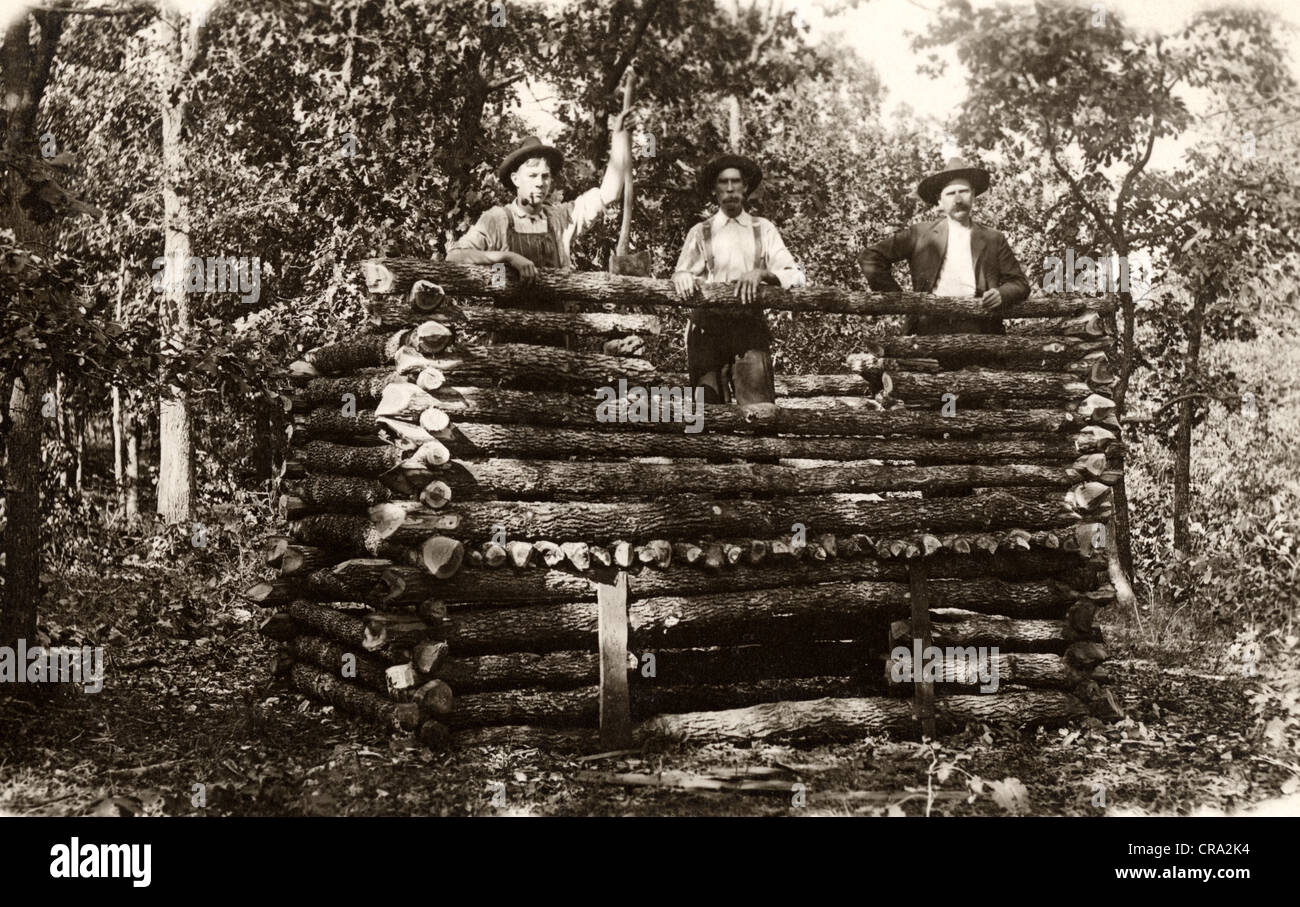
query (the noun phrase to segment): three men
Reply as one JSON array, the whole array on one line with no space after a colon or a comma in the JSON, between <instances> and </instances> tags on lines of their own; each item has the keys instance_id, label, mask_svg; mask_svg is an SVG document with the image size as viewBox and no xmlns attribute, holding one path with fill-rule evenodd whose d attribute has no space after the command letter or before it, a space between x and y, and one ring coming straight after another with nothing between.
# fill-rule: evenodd
<instances>
[{"instance_id":1,"label":"three men","mask_svg":"<svg viewBox=\"0 0 1300 907\"><path fill-rule=\"evenodd\" d=\"M699 297L697 280L709 283L736 282L735 297L742 302L753 302L761 284L795 287L805 285L805 278L773 223L745 212L745 202L762 180L761 168L750 159L729 153L712 159L699 174L700 191L714 196L719 211L689 230L672 278L677 295L684 300ZM775 399L770 333L763 310L751 309L729 312L701 307L691 311L686 340L689 379L693 387L703 387L705 403L773 403Z\"/></svg>"},{"instance_id":2,"label":"three men","mask_svg":"<svg viewBox=\"0 0 1300 907\"><path fill-rule=\"evenodd\" d=\"M859 261L871 288L880 292L901 290L890 269L893 262L907 260L915 292L942 296L979 297L983 312L994 312L1003 305L1023 301L1029 294L1028 282L1002 232L972 222L973 199L989 187L989 172L954 157L943 170L925 177L917 186L917 193L926 203L940 207L945 216L935 221L913 225L864 250ZM907 315L904 334L1005 333L1004 325L998 316L952 316Z\"/></svg>"},{"instance_id":3,"label":"three men","mask_svg":"<svg viewBox=\"0 0 1300 907\"><path fill-rule=\"evenodd\" d=\"M606 207L621 197L625 173L631 161L630 137L625 125L626 111L615 118L610 157L601 185L587 190L568 203L551 204L549 200L556 177L565 163L560 150L543 144L536 136L529 136L503 160L497 171L499 180L516 195L510 203L489 208L466 234L448 246L447 261L481 265L506 264L517 271L525 287L535 282L538 267L572 270L571 249L573 241L600 217ZM538 301L528 307L538 310L563 311L562 303Z\"/></svg>"}]
</instances>

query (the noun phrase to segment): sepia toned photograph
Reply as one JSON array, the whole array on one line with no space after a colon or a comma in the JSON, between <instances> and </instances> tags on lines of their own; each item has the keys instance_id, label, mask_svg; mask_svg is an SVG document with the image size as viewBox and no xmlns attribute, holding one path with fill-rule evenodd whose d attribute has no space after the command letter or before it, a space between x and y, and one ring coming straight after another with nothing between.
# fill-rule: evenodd
<instances>
[{"instance_id":1,"label":"sepia toned photograph","mask_svg":"<svg viewBox=\"0 0 1300 907\"><path fill-rule=\"evenodd\" d=\"M1226 819L1300 815L1300 6L1281 0L1036 0L0 0L0 189L0 815L13 838L41 838L30 875L148 888L160 853L42 824L94 817L1018 817ZM1084 879L1248 880L1252 844L1238 832L1171 834L1178 824L1078 850ZM1025 854L1052 853L1053 841L1006 822ZM202 833L249 844L224 822Z\"/></svg>"}]
</instances>

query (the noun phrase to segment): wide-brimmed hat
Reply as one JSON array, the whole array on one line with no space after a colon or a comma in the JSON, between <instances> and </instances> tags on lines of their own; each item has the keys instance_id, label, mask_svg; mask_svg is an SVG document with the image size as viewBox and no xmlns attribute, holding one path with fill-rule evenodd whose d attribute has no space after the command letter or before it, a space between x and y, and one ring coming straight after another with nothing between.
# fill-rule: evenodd
<instances>
[{"instance_id":1,"label":"wide-brimmed hat","mask_svg":"<svg viewBox=\"0 0 1300 907\"><path fill-rule=\"evenodd\" d=\"M762 171L757 163L744 156L729 153L720 155L711 160L700 170L698 178L701 191L707 196L713 193L718 175L724 170L730 168L739 169L746 183L748 193L754 192L762 178Z\"/></svg>"},{"instance_id":2,"label":"wide-brimmed hat","mask_svg":"<svg viewBox=\"0 0 1300 907\"><path fill-rule=\"evenodd\" d=\"M544 157L550 162L552 171L558 171L564 165L564 158L561 152L552 146L544 145L537 136L527 136L519 146L504 158L497 170L498 177L508 188L515 189L511 175L523 161L536 157Z\"/></svg>"},{"instance_id":3,"label":"wide-brimmed hat","mask_svg":"<svg viewBox=\"0 0 1300 907\"><path fill-rule=\"evenodd\" d=\"M924 177L917 186L917 193L923 201L932 206L937 205L939 195L945 186L954 179L965 179L970 183L973 193L977 196L987 189L990 181L989 172L958 157L950 158L944 169Z\"/></svg>"}]
</instances>

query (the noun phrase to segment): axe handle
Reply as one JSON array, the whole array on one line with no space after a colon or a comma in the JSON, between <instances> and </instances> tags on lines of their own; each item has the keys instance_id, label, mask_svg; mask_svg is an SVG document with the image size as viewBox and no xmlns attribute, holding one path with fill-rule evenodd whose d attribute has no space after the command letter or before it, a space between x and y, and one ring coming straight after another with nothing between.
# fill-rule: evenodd
<instances>
[{"instance_id":1,"label":"axe handle","mask_svg":"<svg viewBox=\"0 0 1300 907\"><path fill-rule=\"evenodd\" d=\"M621 228L615 254L622 255L628 254L634 191L633 185L632 161L630 154L625 171L623 191ZM635 70L629 65L624 88L622 109L625 114L632 107L635 78Z\"/></svg>"}]
</instances>

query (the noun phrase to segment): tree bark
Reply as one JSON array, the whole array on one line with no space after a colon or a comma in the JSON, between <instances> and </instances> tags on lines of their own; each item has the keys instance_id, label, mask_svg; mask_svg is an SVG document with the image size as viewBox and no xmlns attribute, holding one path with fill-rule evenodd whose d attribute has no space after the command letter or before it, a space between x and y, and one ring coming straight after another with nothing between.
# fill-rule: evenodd
<instances>
[{"instance_id":1,"label":"tree bark","mask_svg":"<svg viewBox=\"0 0 1300 907\"><path fill-rule=\"evenodd\" d=\"M49 385L49 368L39 361L28 361L14 378L9 399L4 480L7 520L4 536L5 581L0 619L0 645L13 646L20 639L35 641L38 603L41 597L41 531L44 515L40 497L42 457L43 399ZM6 120L3 148L13 155L35 156L35 126L37 114L62 31L63 16L50 12L28 14L20 9L7 24L0 59L3 78ZM7 187L10 203L4 212L5 225L13 229L16 242L26 245L40 242L44 233L31 219L18 201L23 194L21 175L11 170ZM31 21L39 22L40 36L34 54L31 41Z\"/></svg>"},{"instance_id":2,"label":"tree bark","mask_svg":"<svg viewBox=\"0 0 1300 907\"><path fill-rule=\"evenodd\" d=\"M139 461L140 427L136 419L129 412L125 415L127 436L124 497L124 511L128 524L133 525L139 521Z\"/></svg>"},{"instance_id":3,"label":"tree bark","mask_svg":"<svg viewBox=\"0 0 1300 907\"><path fill-rule=\"evenodd\" d=\"M874 698L830 698L798 702L772 702L745 708L658 716L638 727L638 739L661 736L690 741L728 741L813 742L835 740L860 740L864 734L915 733L917 728L908 699ZM936 717L941 728L959 728L968 723L1026 724L1059 723L1088 715L1086 707L1077 698L1061 692L1037 691L989 696L967 695L936 697Z\"/></svg>"},{"instance_id":4,"label":"tree bark","mask_svg":"<svg viewBox=\"0 0 1300 907\"><path fill-rule=\"evenodd\" d=\"M361 263L369 291L374 294L407 294L415 280L429 280L442 286L448 294L510 300L518 297L591 303L613 302L625 305L662 305L678 308L692 308L701 304L699 300L683 300L677 295L670 280L611 275L603 272L581 272L539 269L537 282L524 292L517 276L508 268L504 287L494 285L493 268L410 258L380 258ZM866 315L909 314L975 316L982 314L977 300L910 293L880 293L851 291L833 287L809 287L790 289L763 285L752 308L797 311L816 311ZM1073 316L1090 312L1109 313L1115 310L1114 298L1060 294L1003 306L999 315L1004 318L1029 318ZM734 288L724 284L702 285L704 304L735 310Z\"/></svg>"},{"instance_id":5,"label":"tree bark","mask_svg":"<svg viewBox=\"0 0 1300 907\"><path fill-rule=\"evenodd\" d=\"M186 120L191 93L190 74L199 50L200 30L197 20L173 7L164 7L160 13L163 27L159 31L161 68L160 81L162 132L162 174L164 255L170 275L159 298L159 322L163 346L183 338L190 328L190 310L184 281L191 254L189 192L185 163L187 149ZM187 396L181 387L172 387L172 395L160 401L159 441L160 459L156 509L170 524L190 519L194 476L192 427Z\"/></svg>"},{"instance_id":6,"label":"tree bark","mask_svg":"<svg viewBox=\"0 0 1300 907\"><path fill-rule=\"evenodd\" d=\"M435 408L447 414L454 423L473 422L549 425L576 428L684 434L695 428L717 433L753 432L763 434L856 436L946 436L1042 432L1053 433L1070 424L1082 424L1086 417L1075 412L1078 407L1061 404L1052 409L1024 411L959 411L953 414L903 409L883 411L845 406L810 408L777 404L703 404L697 407L689 397L670 399L664 387L658 401L624 405L627 397L595 406L589 396L492 388L444 387L429 394L402 383L394 387L392 405L373 411L377 414L415 422L423 410ZM352 423L344 416L339 430L364 432L367 424L360 411ZM308 414L308 419L334 416L335 410L325 409ZM313 425L308 431L320 435L325 429Z\"/></svg>"},{"instance_id":7,"label":"tree bark","mask_svg":"<svg viewBox=\"0 0 1300 907\"><path fill-rule=\"evenodd\" d=\"M384 727L415 731L421 721L420 709L412 703L396 703L378 694L337 678L305 663L294 663L291 673L293 685L300 691L334 706L341 711L366 719Z\"/></svg>"},{"instance_id":8,"label":"tree bark","mask_svg":"<svg viewBox=\"0 0 1300 907\"><path fill-rule=\"evenodd\" d=\"M512 425L463 423L452 426L452 437L445 445L457 458L512 457L552 458L589 455L598 451L603 458L671 457L729 461L734 459L857 460L912 460L923 463L969 463L1013 460L1020 463L1074 460L1081 454L1107 450L1114 437L1086 431L1077 434L1033 433L995 440L880 439L825 437L784 437L618 432Z\"/></svg>"},{"instance_id":9,"label":"tree bark","mask_svg":"<svg viewBox=\"0 0 1300 907\"><path fill-rule=\"evenodd\" d=\"M1186 555L1192 546L1189 524L1190 518L1190 480L1194 413L1198 400L1189 394L1195 390L1200 371L1199 360L1209 290L1203 287L1196 293L1188 320L1188 337L1182 386L1185 395L1179 404L1179 415L1175 439L1175 454L1173 500L1173 545L1175 552Z\"/></svg>"},{"instance_id":10,"label":"tree bark","mask_svg":"<svg viewBox=\"0 0 1300 907\"><path fill-rule=\"evenodd\" d=\"M652 315L610 312L584 312L570 313L540 312L478 305L460 306L451 302L439 310L425 311L397 297L379 296L371 299L367 305L373 327L384 329L403 328L425 320L439 321L457 330L487 331L512 330L543 334L565 333L587 337L618 337L630 335L659 335L661 328L660 319Z\"/></svg>"},{"instance_id":11,"label":"tree bark","mask_svg":"<svg viewBox=\"0 0 1300 907\"><path fill-rule=\"evenodd\" d=\"M934 531L986 530L992 528L1048 529L1077 523L1079 516L1062 501L1047 501L999 490L969 498L857 500L853 495L838 494L792 497L771 501L750 501L681 496L650 502L464 502L451 510L462 519L454 535L464 542L490 539L499 525L511 538L580 540L602 544L622 540L640 543L656 539L696 539L709 535L743 538L776 536L798 522L817 532L854 532L869 526L876 532L914 532L919 525ZM444 512L409 506L404 518L380 536L410 546L442 531L437 521Z\"/></svg>"}]
</instances>

